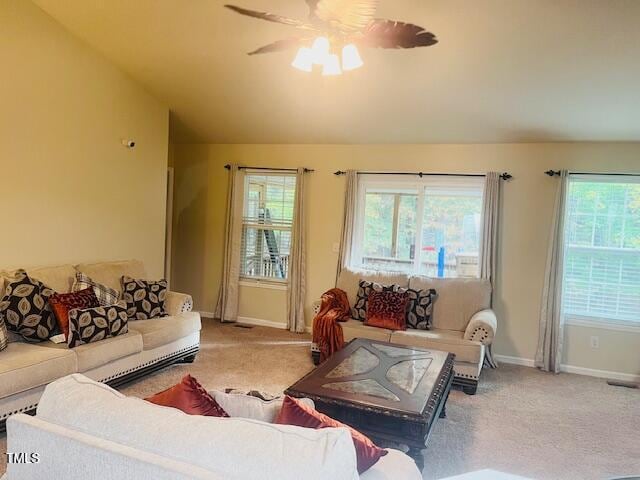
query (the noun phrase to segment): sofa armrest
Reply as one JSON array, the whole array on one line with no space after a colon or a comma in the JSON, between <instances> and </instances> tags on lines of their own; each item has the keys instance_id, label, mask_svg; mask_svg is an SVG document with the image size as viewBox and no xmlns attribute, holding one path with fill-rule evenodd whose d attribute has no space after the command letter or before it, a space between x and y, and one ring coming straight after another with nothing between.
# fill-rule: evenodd
<instances>
[{"instance_id":1,"label":"sofa armrest","mask_svg":"<svg viewBox=\"0 0 640 480\"><path fill-rule=\"evenodd\" d=\"M478 341L486 345L491 345L497 329L497 318L494 311L490 309L486 309L478 312L472 316L466 329L464 336L466 340Z\"/></svg>"},{"instance_id":2,"label":"sofa armrest","mask_svg":"<svg viewBox=\"0 0 640 480\"><path fill-rule=\"evenodd\" d=\"M168 314L172 316L191 311L193 307L193 301L190 295L169 291L167 291L165 302L165 310Z\"/></svg>"}]
</instances>

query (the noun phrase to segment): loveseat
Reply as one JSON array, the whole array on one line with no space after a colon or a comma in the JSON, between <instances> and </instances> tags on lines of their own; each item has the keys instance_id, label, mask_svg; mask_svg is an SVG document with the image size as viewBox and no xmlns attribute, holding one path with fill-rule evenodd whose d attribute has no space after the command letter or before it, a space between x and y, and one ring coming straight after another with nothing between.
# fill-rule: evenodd
<instances>
[{"instance_id":1,"label":"loveseat","mask_svg":"<svg viewBox=\"0 0 640 480\"><path fill-rule=\"evenodd\" d=\"M146 320L130 320L128 333L70 349L66 343L55 344L50 341L39 343L27 343L14 335L5 350L0 351L0 431L4 430L6 419L16 413L34 411L47 384L66 375L79 372L90 378L116 386L147 374L172 363L183 361L193 361L199 349L201 322L199 314L191 311L192 301L189 295L172 292L166 292L165 309L169 316ZM97 282L116 290L121 291L121 277L125 275L134 278L147 278L144 266L140 261L126 261L73 265L27 269L28 275L60 293L70 292L77 271L84 273ZM0 271L0 299L4 293L5 286L14 272Z\"/></svg>"},{"instance_id":2,"label":"loveseat","mask_svg":"<svg viewBox=\"0 0 640 480\"><path fill-rule=\"evenodd\" d=\"M174 480L200 479L223 480L358 480L422 480L421 475L412 459L400 451L391 450L361 476L357 474L355 449L349 431L344 428L312 429L272 423L281 405L281 400L266 402L254 397L209 391L232 418L222 418L187 415L177 409L155 405L137 398L126 397L107 386L93 381L83 375L73 374L52 383L46 388L35 417L19 414L8 419L8 452L37 452L37 463L9 463L4 480L39 480L45 478L64 478L68 480L82 480L93 478L120 480L135 479Z\"/></svg>"},{"instance_id":3,"label":"loveseat","mask_svg":"<svg viewBox=\"0 0 640 480\"><path fill-rule=\"evenodd\" d=\"M355 306L360 280L418 290L435 289L438 295L433 305L433 318L431 330L408 329L404 331L395 331L368 326L361 321L352 318L341 324L345 342L358 338L367 338L401 345L419 347L450 352L455 354L455 373L454 384L462 387L466 394L476 394L479 377L486 357L489 364L493 365L490 348L497 329L497 318L491 307L492 288L488 280L465 278L434 278L419 276L410 276L405 274L343 269L338 278L336 287L346 292L351 307ZM314 305L316 312L320 305L317 301Z\"/></svg>"}]
</instances>

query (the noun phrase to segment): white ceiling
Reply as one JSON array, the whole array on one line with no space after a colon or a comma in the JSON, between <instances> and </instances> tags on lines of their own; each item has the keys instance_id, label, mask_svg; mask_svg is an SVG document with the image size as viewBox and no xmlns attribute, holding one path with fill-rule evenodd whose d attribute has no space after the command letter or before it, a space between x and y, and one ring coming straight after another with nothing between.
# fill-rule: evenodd
<instances>
[{"instance_id":1,"label":"white ceiling","mask_svg":"<svg viewBox=\"0 0 640 480\"><path fill-rule=\"evenodd\" d=\"M172 108L172 140L217 143L475 143L565 141L640 141L640 0L381 0L378 16L416 23L435 33L441 42L433 47L408 51L368 50L363 52L365 67L353 73L331 78L299 72L289 67L293 52L250 57L244 53L292 33L289 28L240 16L222 7L227 2L305 19L307 12L304 0L55 0L34 0L40 7L135 78Z\"/></svg>"}]
</instances>

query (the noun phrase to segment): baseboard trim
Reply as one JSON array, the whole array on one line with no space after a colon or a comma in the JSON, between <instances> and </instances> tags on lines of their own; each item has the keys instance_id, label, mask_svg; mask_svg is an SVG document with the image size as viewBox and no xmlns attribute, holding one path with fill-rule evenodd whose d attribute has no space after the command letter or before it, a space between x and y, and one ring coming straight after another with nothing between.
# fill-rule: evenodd
<instances>
[{"instance_id":1,"label":"baseboard trim","mask_svg":"<svg viewBox=\"0 0 640 480\"><path fill-rule=\"evenodd\" d=\"M238 316L238 323L245 325L259 326L264 327L273 328L283 330L287 329L286 323L277 322L269 320L248 317ZM211 312L200 311L200 316L207 318L214 318L214 314ZM311 332L311 326L306 326L306 332L309 333Z\"/></svg>"},{"instance_id":2,"label":"baseboard trim","mask_svg":"<svg viewBox=\"0 0 640 480\"><path fill-rule=\"evenodd\" d=\"M253 318L249 317L242 317L238 316L238 323L248 325L259 326L279 329L284 330L288 329L285 323L277 322L269 320Z\"/></svg>"},{"instance_id":3,"label":"baseboard trim","mask_svg":"<svg viewBox=\"0 0 640 480\"><path fill-rule=\"evenodd\" d=\"M601 370L563 364L561 367L561 372L580 375L630 382L636 382L640 381L640 375L631 374L611 371ZM528 367L535 367L535 361L531 359L519 357L500 355L494 355L494 357L498 362Z\"/></svg>"},{"instance_id":4,"label":"baseboard trim","mask_svg":"<svg viewBox=\"0 0 640 480\"><path fill-rule=\"evenodd\" d=\"M503 355L499 355L495 354L497 355L493 355L496 361L503 363L516 365L528 367L535 367L535 363L533 359Z\"/></svg>"},{"instance_id":5,"label":"baseboard trim","mask_svg":"<svg viewBox=\"0 0 640 480\"><path fill-rule=\"evenodd\" d=\"M568 365L561 365L561 371L567 373L590 376L592 377L616 380L627 382L640 382L640 375L609 371L593 369Z\"/></svg>"}]
</instances>

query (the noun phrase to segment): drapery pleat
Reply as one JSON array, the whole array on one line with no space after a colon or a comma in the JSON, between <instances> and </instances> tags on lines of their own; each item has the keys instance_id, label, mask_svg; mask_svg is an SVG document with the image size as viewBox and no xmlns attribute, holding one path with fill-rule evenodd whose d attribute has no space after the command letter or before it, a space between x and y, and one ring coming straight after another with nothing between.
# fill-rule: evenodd
<instances>
[{"instance_id":1,"label":"drapery pleat","mask_svg":"<svg viewBox=\"0 0 640 480\"><path fill-rule=\"evenodd\" d=\"M491 281L492 286L495 288L495 283L497 271L498 235L501 178L500 174L495 172L486 173L484 191L482 217L483 222L480 246L480 277Z\"/></svg>"},{"instance_id":2,"label":"drapery pleat","mask_svg":"<svg viewBox=\"0 0 640 480\"><path fill-rule=\"evenodd\" d=\"M289 268L289 281L287 293L287 327L291 332L302 333L305 331L305 320L304 309L306 293L306 249L305 244L306 240L305 236L306 228L304 195L305 197L305 173L304 168L298 168L297 172L293 227L292 234L292 241Z\"/></svg>"},{"instance_id":3,"label":"drapery pleat","mask_svg":"<svg viewBox=\"0 0 640 480\"><path fill-rule=\"evenodd\" d=\"M226 208L225 241L222 279L215 313L215 317L223 322L236 322L238 314L239 286L240 273L243 205L244 173L235 165L230 165Z\"/></svg>"},{"instance_id":4,"label":"drapery pleat","mask_svg":"<svg viewBox=\"0 0 640 480\"><path fill-rule=\"evenodd\" d=\"M358 180L356 170L346 170L346 185L341 239L339 253L336 278L336 282L343 268L348 267L351 260L352 242L354 231L354 227L356 212Z\"/></svg>"},{"instance_id":5,"label":"drapery pleat","mask_svg":"<svg viewBox=\"0 0 640 480\"><path fill-rule=\"evenodd\" d=\"M561 171L556 198L546 267L540 319L538 346L535 359L535 365L545 371L559 373L562 359L563 344L562 287L564 263L565 216L569 177L568 171Z\"/></svg>"}]
</instances>

